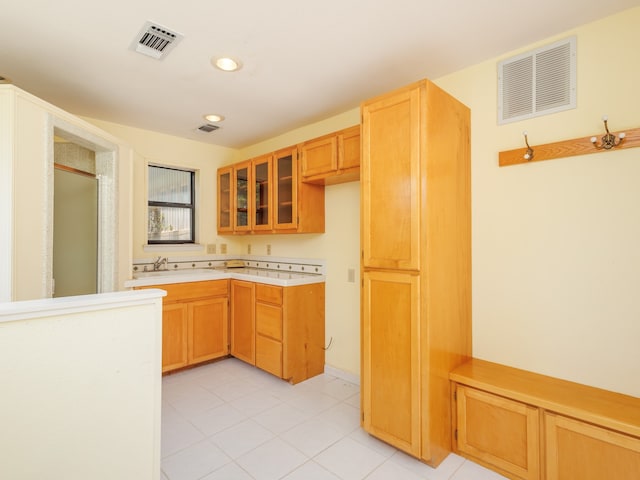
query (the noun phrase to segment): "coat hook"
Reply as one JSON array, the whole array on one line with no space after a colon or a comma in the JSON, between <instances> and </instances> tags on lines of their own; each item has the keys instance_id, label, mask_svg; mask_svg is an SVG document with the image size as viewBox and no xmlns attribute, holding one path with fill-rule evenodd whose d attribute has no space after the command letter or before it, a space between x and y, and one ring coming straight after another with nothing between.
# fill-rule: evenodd
<instances>
[{"instance_id":1,"label":"coat hook","mask_svg":"<svg viewBox=\"0 0 640 480\"><path fill-rule=\"evenodd\" d=\"M606 133L605 135L601 137L601 143L599 146L597 143L597 138L594 136L589 139L596 149L604 149L608 150L618 146L622 143L626 135L624 132L623 132L618 135L618 139L616 139L616 135L610 133L608 126L608 118L606 114L602 118L605 127Z\"/></svg>"},{"instance_id":2,"label":"coat hook","mask_svg":"<svg viewBox=\"0 0 640 480\"><path fill-rule=\"evenodd\" d=\"M530 146L528 142L527 131L523 131L525 142L527 149L523 157L528 161L532 159L534 154L533 150Z\"/></svg>"}]
</instances>

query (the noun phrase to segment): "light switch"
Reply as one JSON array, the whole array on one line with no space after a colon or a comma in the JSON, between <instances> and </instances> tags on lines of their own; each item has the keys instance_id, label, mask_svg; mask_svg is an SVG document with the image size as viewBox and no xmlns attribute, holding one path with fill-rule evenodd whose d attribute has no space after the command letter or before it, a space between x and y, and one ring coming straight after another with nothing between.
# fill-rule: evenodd
<instances>
[{"instance_id":1,"label":"light switch","mask_svg":"<svg viewBox=\"0 0 640 480\"><path fill-rule=\"evenodd\" d=\"M355 269L353 268L349 268L348 271L348 280L346 280L350 283L355 283Z\"/></svg>"}]
</instances>

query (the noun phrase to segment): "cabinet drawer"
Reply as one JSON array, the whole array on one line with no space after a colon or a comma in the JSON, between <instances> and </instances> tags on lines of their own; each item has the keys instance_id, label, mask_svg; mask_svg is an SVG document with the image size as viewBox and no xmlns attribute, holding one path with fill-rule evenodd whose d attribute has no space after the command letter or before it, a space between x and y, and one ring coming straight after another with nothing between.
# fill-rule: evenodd
<instances>
[{"instance_id":1,"label":"cabinet drawer","mask_svg":"<svg viewBox=\"0 0 640 480\"><path fill-rule=\"evenodd\" d=\"M283 287L277 286L257 283L256 286L256 300L259 302L264 302L273 304L278 305L282 305L283 293Z\"/></svg>"},{"instance_id":2,"label":"cabinet drawer","mask_svg":"<svg viewBox=\"0 0 640 480\"><path fill-rule=\"evenodd\" d=\"M167 295L163 300L164 304L179 301L191 300L215 296L224 296L228 295L228 280L214 280L210 281L189 282L154 286L153 288L158 288L167 291Z\"/></svg>"},{"instance_id":3,"label":"cabinet drawer","mask_svg":"<svg viewBox=\"0 0 640 480\"><path fill-rule=\"evenodd\" d=\"M256 303L256 333L262 335L266 336L279 341L282 341L282 308L276 306Z\"/></svg>"},{"instance_id":4,"label":"cabinet drawer","mask_svg":"<svg viewBox=\"0 0 640 480\"><path fill-rule=\"evenodd\" d=\"M282 378L282 344L279 342L261 335L256 335L256 366L281 378Z\"/></svg>"}]
</instances>

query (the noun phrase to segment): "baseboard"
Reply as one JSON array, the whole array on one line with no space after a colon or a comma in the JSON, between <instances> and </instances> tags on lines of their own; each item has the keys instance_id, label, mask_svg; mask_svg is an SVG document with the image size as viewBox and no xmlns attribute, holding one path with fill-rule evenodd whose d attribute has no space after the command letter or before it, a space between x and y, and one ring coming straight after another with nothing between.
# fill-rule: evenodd
<instances>
[{"instance_id":1,"label":"baseboard","mask_svg":"<svg viewBox=\"0 0 640 480\"><path fill-rule=\"evenodd\" d=\"M324 371L325 374L333 376L341 379L348 382L356 385L360 385L360 376L337 368L329 365L325 364Z\"/></svg>"}]
</instances>

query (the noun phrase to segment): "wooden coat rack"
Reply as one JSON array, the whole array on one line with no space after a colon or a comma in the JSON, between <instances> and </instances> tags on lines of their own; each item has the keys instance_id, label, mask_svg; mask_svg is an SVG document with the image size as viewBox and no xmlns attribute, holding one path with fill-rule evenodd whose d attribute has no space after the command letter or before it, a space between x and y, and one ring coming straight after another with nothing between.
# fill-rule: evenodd
<instances>
[{"instance_id":1,"label":"wooden coat rack","mask_svg":"<svg viewBox=\"0 0 640 480\"><path fill-rule=\"evenodd\" d=\"M640 147L640 128L635 128L622 133L617 137L609 132L606 115L603 119L606 133L603 137L591 136L530 147L526 132L524 132L526 147L507 151L500 151L499 156L499 163L500 167L567 157L636 147Z\"/></svg>"}]
</instances>

